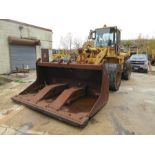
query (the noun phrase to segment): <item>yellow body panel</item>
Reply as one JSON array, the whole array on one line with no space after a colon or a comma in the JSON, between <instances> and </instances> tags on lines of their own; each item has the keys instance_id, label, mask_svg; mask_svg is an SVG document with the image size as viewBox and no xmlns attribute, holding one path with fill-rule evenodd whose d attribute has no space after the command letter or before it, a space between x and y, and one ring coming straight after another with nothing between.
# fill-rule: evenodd
<instances>
[{"instance_id":1,"label":"yellow body panel","mask_svg":"<svg viewBox=\"0 0 155 155\"><path fill-rule=\"evenodd\" d=\"M107 63L117 63L121 65L121 69L123 70L123 65L125 60L129 55L130 57L130 51L126 52L122 52L116 53L114 48L106 47L99 47L93 48L94 47L89 47L85 49L83 49L82 53L80 53L76 61L79 63L97 64L98 64L102 63L103 59L105 59Z\"/></svg>"}]
</instances>

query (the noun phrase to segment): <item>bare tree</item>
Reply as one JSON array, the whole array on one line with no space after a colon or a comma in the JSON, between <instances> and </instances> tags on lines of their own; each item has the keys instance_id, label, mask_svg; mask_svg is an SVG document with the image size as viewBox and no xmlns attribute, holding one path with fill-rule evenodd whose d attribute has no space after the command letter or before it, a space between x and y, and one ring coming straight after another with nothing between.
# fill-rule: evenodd
<instances>
[{"instance_id":1,"label":"bare tree","mask_svg":"<svg viewBox=\"0 0 155 155\"><path fill-rule=\"evenodd\" d=\"M75 49L82 48L83 44L83 41L79 38L74 38L73 45Z\"/></svg>"},{"instance_id":2,"label":"bare tree","mask_svg":"<svg viewBox=\"0 0 155 155\"><path fill-rule=\"evenodd\" d=\"M146 50L147 45L148 47L147 42L148 44L147 40L149 39L144 38L140 33L138 37L135 41L135 42L138 48L142 51Z\"/></svg>"},{"instance_id":3,"label":"bare tree","mask_svg":"<svg viewBox=\"0 0 155 155\"><path fill-rule=\"evenodd\" d=\"M73 41L73 37L71 33L67 33L66 36L62 37L61 36L60 43L61 47L67 50L71 50L72 49Z\"/></svg>"},{"instance_id":4,"label":"bare tree","mask_svg":"<svg viewBox=\"0 0 155 155\"><path fill-rule=\"evenodd\" d=\"M61 37L60 40L60 47L64 49L68 49L68 43L66 39L64 38L66 37Z\"/></svg>"},{"instance_id":5,"label":"bare tree","mask_svg":"<svg viewBox=\"0 0 155 155\"><path fill-rule=\"evenodd\" d=\"M67 37L69 42L69 49L71 52L72 46L73 40L72 42L73 38L73 37L71 33L68 33Z\"/></svg>"}]
</instances>

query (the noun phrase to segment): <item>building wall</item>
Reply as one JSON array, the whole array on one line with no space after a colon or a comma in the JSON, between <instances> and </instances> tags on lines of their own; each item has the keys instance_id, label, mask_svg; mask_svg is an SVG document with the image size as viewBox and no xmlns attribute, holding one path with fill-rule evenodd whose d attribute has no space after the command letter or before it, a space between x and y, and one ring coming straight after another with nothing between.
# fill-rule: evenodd
<instances>
[{"instance_id":1,"label":"building wall","mask_svg":"<svg viewBox=\"0 0 155 155\"><path fill-rule=\"evenodd\" d=\"M40 46L36 46L36 54L37 58L41 57L41 48L47 48L51 50L52 48L52 32L34 27L28 25L24 25L12 22L11 22L0 20L0 74L8 73L11 71L10 68L10 53L8 40L8 36L15 37L21 38L20 37L22 36L24 38L37 39L41 41L41 45ZM22 31L19 30L19 26L22 25L23 27Z\"/></svg>"}]
</instances>

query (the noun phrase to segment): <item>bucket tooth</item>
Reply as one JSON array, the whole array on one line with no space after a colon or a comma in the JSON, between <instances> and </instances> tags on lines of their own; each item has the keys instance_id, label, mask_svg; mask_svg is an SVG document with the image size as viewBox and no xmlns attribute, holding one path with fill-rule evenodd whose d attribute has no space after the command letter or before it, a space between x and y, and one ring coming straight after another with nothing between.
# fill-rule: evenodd
<instances>
[{"instance_id":1,"label":"bucket tooth","mask_svg":"<svg viewBox=\"0 0 155 155\"><path fill-rule=\"evenodd\" d=\"M80 97L84 96L85 94L85 89L83 88L76 87L72 87L70 88L65 90L57 97L55 101L53 101L51 105L50 106L50 107L55 109L58 110L65 104L68 104L72 102L73 101L74 101Z\"/></svg>"}]
</instances>

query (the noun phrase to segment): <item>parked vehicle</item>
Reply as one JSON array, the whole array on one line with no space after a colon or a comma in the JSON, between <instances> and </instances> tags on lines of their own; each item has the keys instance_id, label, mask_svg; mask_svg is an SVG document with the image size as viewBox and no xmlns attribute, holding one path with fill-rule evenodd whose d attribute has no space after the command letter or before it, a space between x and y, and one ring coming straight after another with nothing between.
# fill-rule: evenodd
<instances>
[{"instance_id":1,"label":"parked vehicle","mask_svg":"<svg viewBox=\"0 0 155 155\"><path fill-rule=\"evenodd\" d=\"M131 56L129 60L130 60L131 66L133 71L145 71L143 72L148 73L149 63L148 57L147 54L135 54Z\"/></svg>"}]
</instances>

